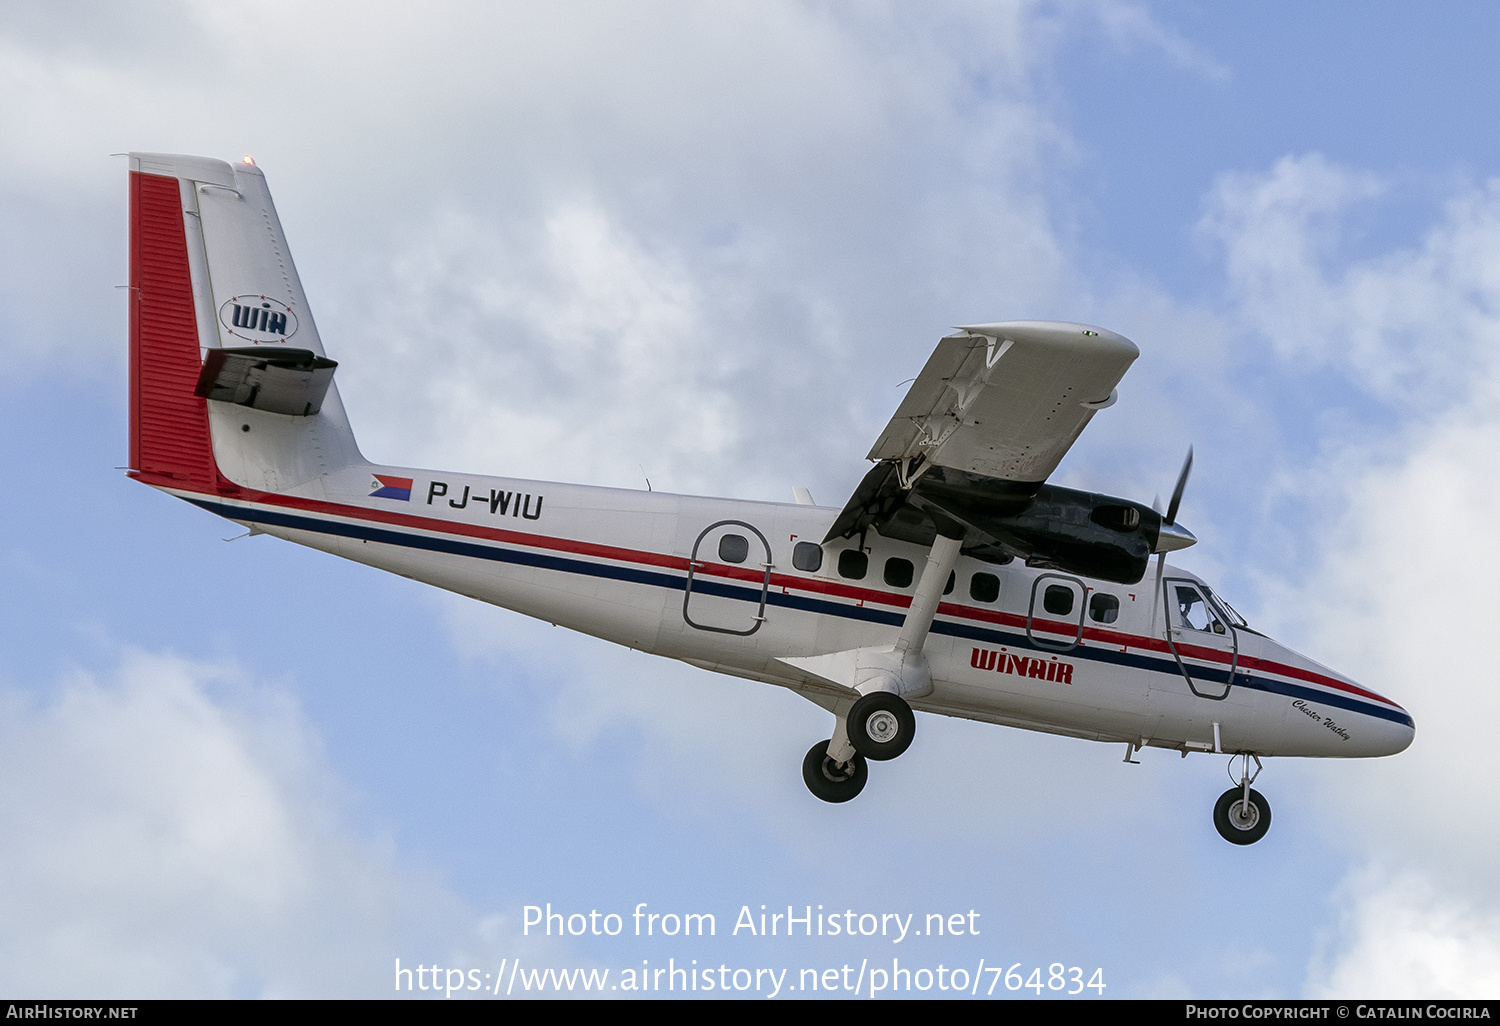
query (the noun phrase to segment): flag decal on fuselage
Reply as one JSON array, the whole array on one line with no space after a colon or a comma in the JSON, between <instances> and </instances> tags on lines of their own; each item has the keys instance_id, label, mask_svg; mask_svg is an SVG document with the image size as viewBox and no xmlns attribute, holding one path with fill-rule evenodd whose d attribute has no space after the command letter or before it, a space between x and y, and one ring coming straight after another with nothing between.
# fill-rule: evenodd
<instances>
[{"instance_id":1,"label":"flag decal on fuselage","mask_svg":"<svg viewBox=\"0 0 1500 1026\"><path fill-rule=\"evenodd\" d=\"M410 501L413 479L384 475L372 474L370 497L393 499L403 501Z\"/></svg>"}]
</instances>

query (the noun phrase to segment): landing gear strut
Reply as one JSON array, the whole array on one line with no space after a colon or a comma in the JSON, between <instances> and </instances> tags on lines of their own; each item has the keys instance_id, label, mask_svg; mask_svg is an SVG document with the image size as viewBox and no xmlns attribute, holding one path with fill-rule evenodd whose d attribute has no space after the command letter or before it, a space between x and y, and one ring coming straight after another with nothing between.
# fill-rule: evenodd
<instances>
[{"instance_id":1,"label":"landing gear strut","mask_svg":"<svg viewBox=\"0 0 1500 1026\"><path fill-rule=\"evenodd\" d=\"M1249 845L1261 839L1269 829L1271 818L1270 804L1260 793L1249 786L1262 769L1259 758L1247 753L1238 757L1243 760L1240 782L1220 796L1215 806L1213 815L1215 827L1224 839L1237 845ZM1253 758L1257 767L1255 774L1250 774L1248 767ZM1233 759L1230 763L1232 776Z\"/></svg>"},{"instance_id":2,"label":"landing gear strut","mask_svg":"<svg viewBox=\"0 0 1500 1026\"><path fill-rule=\"evenodd\" d=\"M803 775L805 783L814 796L826 802L837 803L847 802L859 794L867 782L868 770L865 757L856 752L851 755L849 761L841 764L834 761L828 754L830 739L817 743L808 751L803 763Z\"/></svg>"},{"instance_id":3,"label":"landing gear strut","mask_svg":"<svg viewBox=\"0 0 1500 1026\"><path fill-rule=\"evenodd\" d=\"M895 644L888 648L865 648L789 661L848 691L829 707L836 717L832 739L813 746L803 761L804 782L815 796L827 802L847 802L859 794L867 781L867 761L886 761L902 755L912 743L916 725L914 713L905 697L922 698L934 691L930 668L923 649L944 590L961 550L964 532L943 518L937 529L941 532L946 525L952 535L937 533Z\"/></svg>"}]
</instances>

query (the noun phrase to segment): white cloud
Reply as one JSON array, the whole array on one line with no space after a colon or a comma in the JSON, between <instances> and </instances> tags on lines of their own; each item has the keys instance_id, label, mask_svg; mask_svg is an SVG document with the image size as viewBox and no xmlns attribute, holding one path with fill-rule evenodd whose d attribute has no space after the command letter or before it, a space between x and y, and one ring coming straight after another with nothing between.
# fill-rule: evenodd
<instances>
[{"instance_id":1,"label":"white cloud","mask_svg":"<svg viewBox=\"0 0 1500 1026\"><path fill-rule=\"evenodd\" d=\"M701 465L722 461L742 440L742 407L731 391L736 366L743 361L717 319L707 315L698 284L675 260L650 253L590 202L560 204L538 227L535 238L500 240L453 214L425 240L423 250L397 258L389 281L361 310L377 326L368 333L348 376L366 408L380 410L364 445L377 459L396 452L420 462L453 465L546 479L563 467L581 479L644 488L643 473L673 471L676 487L703 486Z\"/></svg>"},{"instance_id":2,"label":"white cloud","mask_svg":"<svg viewBox=\"0 0 1500 1026\"><path fill-rule=\"evenodd\" d=\"M1170 26L1155 19L1146 8L1127 3L1106 2L1098 5L1096 15L1116 46L1127 52L1137 45L1157 51L1179 66L1217 84L1225 84L1233 78L1231 70L1207 51L1188 40Z\"/></svg>"},{"instance_id":3,"label":"white cloud","mask_svg":"<svg viewBox=\"0 0 1500 1026\"><path fill-rule=\"evenodd\" d=\"M1322 797L1329 840L1385 868L1352 875L1339 897L1347 906L1336 943L1311 970L1309 988L1316 995L1405 996L1479 996L1495 992L1500 898L1492 870L1500 848L1500 827L1486 811L1500 804L1500 788L1477 730L1500 715L1492 665L1493 580L1500 575L1500 546L1492 526L1500 488L1491 467L1500 444L1500 274L1500 182L1458 194L1418 247L1360 260L1341 258L1334 246L1350 204L1378 194L1375 180L1312 157L1283 159L1270 173L1221 180L1204 227L1224 241L1241 324L1268 337L1290 369L1321 366L1382 398L1387 415L1371 419L1369 432L1331 434L1340 440L1280 483L1285 490L1341 496L1340 512L1310 533L1321 555L1313 568L1273 588L1271 632L1407 706L1418 725L1413 747L1397 757L1307 774Z\"/></svg>"},{"instance_id":4,"label":"white cloud","mask_svg":"<svg viewBox=\"0 0 1500 1026\"><path fill-rule=\"evenodd\" d=\"M324 760L314 733L285 695L249 685L230 669L133 652L104 680L79 671L59 687L0 692L0 831L8 840L0 851L0 987L36 996L301 996L378 993L387 987L393 957L414 949L441 955L478 920L434 880L399 862L389 842L359 834L344 818L348 800Z\"/></svg>"},{"instance_id":5,"label":"white cloud","mask_svg":"<svg viewBox=\"0 0 1500 1026\"><path fill-rule=\"evenodd\" d=\"M1305 157L1284 157L1269 174L1225 174L1217 182L1198 232L1223 244L1230 285L1243 317L1271 338L1278 354L1287 359L1302 357L1325 358L1341 350L1349 314L1335 285L1328 281L1326 264L1336 253L1337 217L1353 204L1377 196L1382 188L1374 177L1335 167L1316 153Z\"/></svg>"},{"instance_id":6,"label":"white cloud","mask_svg":"<svg viewBox=\"0 0 1500 1026\"><path fill-rule=\"evenodd\" d=\"M1418 363L1456 387L1415 404L1400 403L1367 437L1347 436L1284 484L1289 489L1319 488L1343 496L1342 513L1313 531L1322 552L1318 566L1281 595L1279 606L1290 611L1274 629L1290 639L1303 639L1312 653L1412 707L1419 729L1412 751L1364 770L1379 793L1359 800L1358 830L1369 837L1437 854L1463 834L1490 851L1500 850L1500 832L1470 810L1500 797L1477 748L1465 741L1471 723L1500 714L1500 699L1487 684L1491 581L1500 569L1500 548L1490 524L1500 488L1489 466L1500 440L1500 351L1491 343L1500 333L1500 281L1488 270L1500 265L1500 187L1457 197L1418 249L1381 256L1327 274L1303 259L1315 248L1302 216L1287 218L1280 197L1297 193L1296 209L1334 210L1334 204L1304 198L1311 193L1348 197L1359 178L1314 160L1283 161L1264 179L1241 178L1236 195L1266 199L1239 210L1243 232L1227 237L1232 281L1245 290L1244 322L1285 344L1284 357L1294 365L1314 343L1322 360L1359 347L1346 373L1383 385L1395 368ZM1295 267L1308 272L1294 289L1257 276L1255 268ZM1297 335L1296 325L1326 325L1326 333ZM1418 350L1413 343L1418 324L1433 326ZM1384 317L1370 311L1368 298L1382 294Z\"/></svg>"},{"instance_id":7,"label":"white cloud","mask_svg":"<svg viewBox=\"0 0 1500 1026\"><path fill-rule=\"evenodd\" d=\"M1349 905L1340 917L1339 928L1315 961L1304 993L1311 999L1491 999L1500 989L1500 915L1477 910L1469 903L1437 890L1420 872L1385 874L1371 870L1356 875L1344 885L1338 897Z\"/></svg>"},{"instance_id":8,"label":"white cloud","mask_svg":"<svg viewBox=\"0 0 1500 1026\"><path fill-rule=\"evenodd\" d=\"M1495 416L1496 378L1492 370L1468 401L1432 425L1416 425L1402 436L1407 450L1396 460L1353 465L1348 471L1349 514L1331 539L1327 561L1297 599L1313 616L1301 631L1315 640L1319 653L1370 685L1408 705L1417 723L1416 741L1408 753L1363 769L1356 792L1341 796L1347 827L1420 865L1438 864L1481 886L1500 851L1500 824L1476 811L1500 804L1500 791L1484 746L1475 740L1475 725L1500 717L1500 697L1492 683L1493 582L1500 573L1500 545L1493 532L1493 511L1500 502L1500 486L1490 468L1500 442L1500 417Z\"/></svg>"},{"instance_id":9,"label":"white cloud","mask_svg":"<svg viewBox=\"0 0 1500 1026\"><path fill-rule=\"evenodd\" d=\"M1388 187L1372 175L1337 167L1318 154L1283 158L1269 174L1228 174L1218 181L1198 231L1225 248L1230 289L1244 324L1269 339L1279 357L1305 373L1327 366L1399 409L1442 408L1456 399L1475 372L1488 368L1488 353L1500 336L1500 180L1455 195L1419 247L1353 261L1339 249L1351 208L1381 196Z\"/></svg>"}]
</instances>

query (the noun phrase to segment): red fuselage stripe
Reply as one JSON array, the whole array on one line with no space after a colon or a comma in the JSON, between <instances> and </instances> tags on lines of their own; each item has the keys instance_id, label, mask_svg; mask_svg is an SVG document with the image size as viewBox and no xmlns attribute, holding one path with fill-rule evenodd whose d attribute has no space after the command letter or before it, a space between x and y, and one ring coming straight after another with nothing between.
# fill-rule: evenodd
<instances>
[{"instance_id":1,"label":"red fuselage stripe","mask_svg":"<svg viewBox=\"0 0 1500 1026\"><path fill-rule=\"evenodd\" d=\"M673 570L687 574L689 561L683 557L569 539L461 523L393 511L367 508L296 496L240 489L237 500L354 520L387 524L421 530ZM772 572L771 587L828 595L897 608L910 607L911 596ZM1276 674L1332 688L1395 708L1402 708L1382 696L1350 683L1280 662L1245 657L1238 664L1243 669ZM939 614L1003 626L1022 631L1028 626L1026 616L944 602L939 605ZM1164 640L1086 627L1082 637L1103 647L1121 646L1168 655L1171 651ZM696 573L760 584L764 573L736 566L701 561ZM1205 647L1178 644L1177 649L1184 656L1205 662L1230 663L1232 654ZM1073 636L1078 624L1032 618L1032 631Z\"/></svg>"}]
</instances>

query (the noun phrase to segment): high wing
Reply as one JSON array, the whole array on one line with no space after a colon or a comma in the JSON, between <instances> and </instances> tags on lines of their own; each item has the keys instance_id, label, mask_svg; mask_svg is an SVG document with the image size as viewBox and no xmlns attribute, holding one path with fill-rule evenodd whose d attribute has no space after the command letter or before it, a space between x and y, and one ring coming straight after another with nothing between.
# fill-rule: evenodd
<instances>
[{"instance_id":1,"label":"high wing","mask_svg":"<svg viewBox=\"0 0 1500 1026\"><path fill-rule=\"evenodd\" d=\"M1132 341L1105 329L1049 322L1010 322L965 327L941 340L867 458L873 461L913 461L917 459L993 479L1040 484L1049 476L1096 411L1113 404L1115 387L1139 353Z\"/></svg>"},{"instance_id":2,"label":"high wing","mask_svg":"<svg viewBox=\"0 0 1500 1026\"><path fill-rule=\"evenodd\" d=\"M1161 516L1139 503L1044 484L1096 411L1114 404L1116 386L1140 352L1128 338L1101 328L1058 322L1006 322L962 327L941 340L867 457L876 462L824 539L849 538L873 528L886 536L927 544L938 534L964 538L966 553L1003 562L1020 555L1032 563L1119 581L1138 581L1158 540Z\"/></svg>"}]
</instances>

